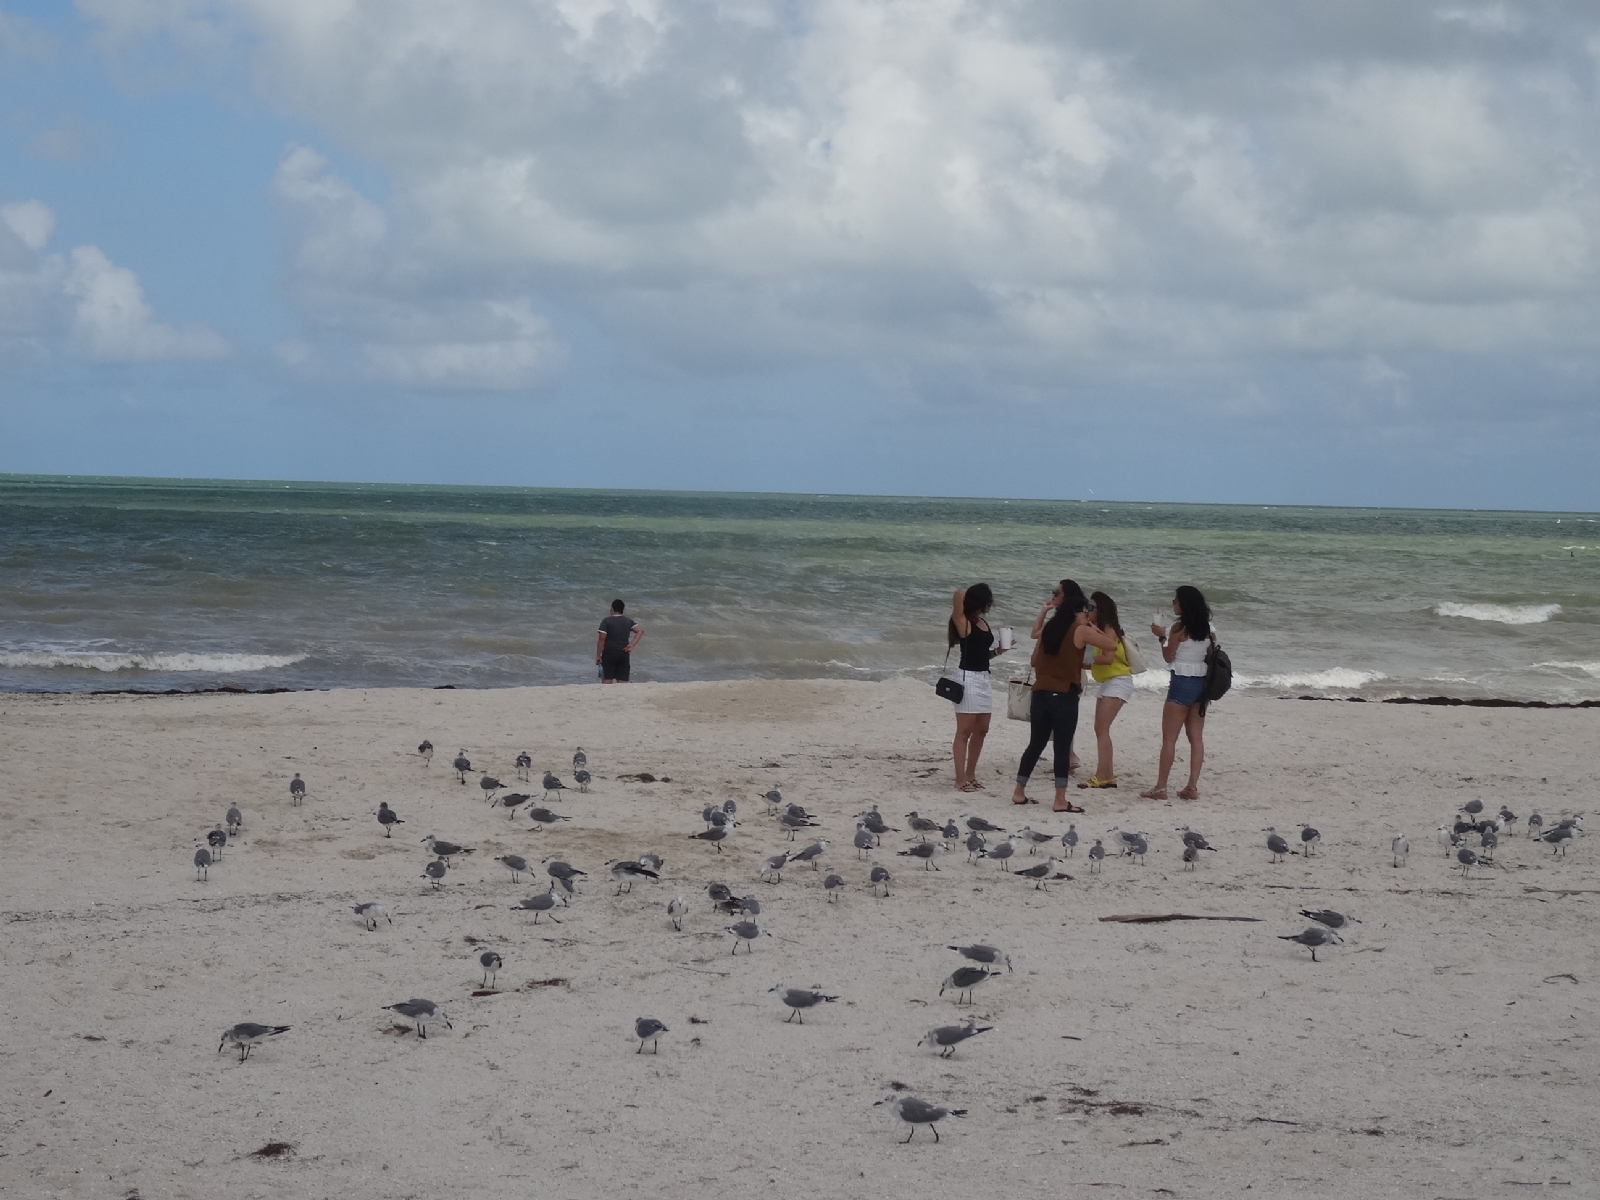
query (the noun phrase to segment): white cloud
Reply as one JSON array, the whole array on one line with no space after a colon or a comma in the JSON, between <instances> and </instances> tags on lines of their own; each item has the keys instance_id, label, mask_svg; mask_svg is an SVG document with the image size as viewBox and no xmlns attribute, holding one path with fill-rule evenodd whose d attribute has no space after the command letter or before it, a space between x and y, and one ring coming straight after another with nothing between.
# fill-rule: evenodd
<instances>
[{"instance_id":1,"label":"white cloud","mask_svg":"<svg viewBox=\"0 0 1600 1200\"><path fill-rule=\"evenodd\" d=\"M55 227L55 215L42 201L30 200L0 206L0 347L42 357L67 348L97 362L116 363L209 360L228 354L227 342L207 327L192 325L180 329L158 322L135 273L112 262L94 245L79 245L66 256L44 252Z\"/></svg>"}]
</instances>

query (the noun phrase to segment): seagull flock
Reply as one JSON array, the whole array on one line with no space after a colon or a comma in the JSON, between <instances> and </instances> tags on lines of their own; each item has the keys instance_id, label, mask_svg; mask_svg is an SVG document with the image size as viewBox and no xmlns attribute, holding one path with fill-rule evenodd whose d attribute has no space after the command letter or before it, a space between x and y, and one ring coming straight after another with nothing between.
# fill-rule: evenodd
<instances>
[{"instance_id":1,"label":"seagull flock","mask_svg":"<svg viewBox=\"0 0 1600 1200\"><path fill-rule=\"evenodd\" d=\"M965 849L969 865L995 861L1004 873L1047 891L1048 882L1073 878L1058 869L1075 855L1080 839L1074 823L1060 836L1023 827L1012 832L974 813L943 821L908 811L903 827L891 826L875 805L856 815L851 847L871 863L867 883L877 900L890 897L891 872L874 857L886 835L909 831L906 848L895 851L931 872L955 844ZM1506 807L1486 818L1482 799L1473 799L1436 832L1447 857L1453 852L1465 878L1474 867L1493 867L1495 850L1519 818ZM534 833L571 818L546 807L570 790L553 771L542 772L543 805L474 766L463 747L451 762L457 782L463 786L473 773L487 805L527 814ZM938 994L957 1006L972 1005L975 990L1013 970L1010 956L997 946L977 943L947 947L965 960L941 981ZM810 835L804 847L759 856L754 875L758 883L781 884L783 870L808 867L822 875L824 898L831 905L851 887L845 875L825 862L832 840ZM560 924L556 911L569 906L590 874L552 854L538 859L548 883L508 908ZM705 888L713 911L736 920L720 929L732 937L730 954L754 955L759 938L773 936L758 925L762 902L754 893L738 896L726 882L713 881ZM1340 944L1356 918L1332 909L1301 909L1298 914L1310 922L1300 933L1277 936L1308 950L1315 963L1318 950ZM1139 867L1152 850L1150 833L1113 827L1086 850L1089 874L1100 874L1110 846ZM911 1127L906 1142L925 1124L939 1141L938 1122L967 1112L893 1092L877 1102ZM235 803L196 847L193 863L200 883L246 826L241 808ZM793 843L801 831L821 828L822 820L773 788L759 797L778 834ZM643 853L635 859L612 858L603 864L619 896L632 893L636 883L659 883L666 860L657 853ZM1263 830L1270 863L1321 857L1321 832L1305 823L1287 838L1270 825ZM422 876L430 890L443 887L451 869L476 849L429 834L419 840L428 853ZM723 854L725 842L741 824L737 799L701 808L702 829L687 836ZM420 1042L438 1027L454 1028L446 1009L430 999L412 998L381 1007L410 1022ZM1565 815L1549 826L1537 811L1525 820L1529 838L1538 838L1560 857L1583 832L1583 813ZM789 1010L785 1022L805 1024L805 1013L840 999L817 986L795 987L781 981L768 990ZM963 1042L995 1029L971 1017L960 1023L935 1026L918 1043L949 1059ZM256 1047L291 1028L246 1021L224 1031L217 1051L236 1048L242 1064ZM1177 827L1183 870L1194 870L1205 854L1219 852L1204 835L1186 825ZM637 1054L656 1053L669 1027L654 1016L640 1016L631 1028ZM352 906L367 932L395 923L387 905L373 899ZM506 959L487 948L478 954L483 994L489 994ZM537 869L522 855L504 854L493 860L509 870L514 884ZM672 930L681 931L691 906L681 891L665 905ZM374 815L386 839L405 820L382 801ZM574 755L572 777L584 794L593 780L582 747ZM1408 863L1408 836L1396 831L1389 841L1393 867ZM516 781L531 782L533 758L523 750L514 759ZM289 784L291 806L303 805L309 789L298 771ZM416 749L425 766L431 765L434 745L426 739Z\"/></svg>"}]
</instances>

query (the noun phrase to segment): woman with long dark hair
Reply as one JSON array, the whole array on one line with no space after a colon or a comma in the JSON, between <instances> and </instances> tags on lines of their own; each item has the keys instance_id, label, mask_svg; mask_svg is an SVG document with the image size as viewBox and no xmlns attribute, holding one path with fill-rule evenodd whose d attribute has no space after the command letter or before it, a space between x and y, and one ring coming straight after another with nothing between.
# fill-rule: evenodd
<instances>
[{"instance_id":1,"label":"woman with long dark hair","mask_svg":"<svg viewBox=\"0 0 1600 1200\"><path fill-rule=\"evenodd\" d=\"M1207 670L1206 655L1215 632L1209 607L1199 589L1184 584L1176 589L1172 607L1178 619L1167 628L1153 622L1150 630L1162 644L1163 659L1171 666L1171 678L1162 716L1162 745L1160 753L1158 780L1152 788L1141 793L1142 798L1167 800L1168 779L1175 756L1176 743L1180 731L1186 732L1190 746L1188 783L1177 795L1182 800L1198 799L1198 783L1204 759L1203 732L1206 704L1202 697Z\"/></svg>"},{"instance_id":2,"label":"woman with long dark hair","mask_svg":"<svg viewBox=\"0 0 1600 1200\"><path fill-rule=\"evenodd\" d=\"M976 778L977 763L990 725L992 711L991 658L1005 651L996 647L996 639L988 624L987 615L993 605L993 593L987 582L954 592L946 642L950 648L960 647L960 659L956 678L963 686L963 696L956 706L956 730L953 745L956 789L965 792L985 790Z\"/></svg>"},{"instance_id":3,"label":"woman with long dark hair","mask_svg":"<svg viewBox=\"0 0 1600 1200\"><path fill-rule=\"evenodd\" d=\"M1123 706L1133 695L1133 678L1124 631L1121 626L1116 602L1104 591L1094 591L1091 597L1094 605L1092 621L1097 629L1115 634L1116 642L1114 650L1097 649L1090 673L1098 686L1094 717L1094 729L1097 746L1097 764L1093 777L1078 784L1081 789L1114 788L1118 786L1114 771L1113 748L1110 731L1112 724Z\"/></svg>"},{"instance_id":4,"label":"woman with long dark hair","mask_svg":"<svg viewBox=\"0 0 1600 1200\"><path fill-rule=\"evenodd\" d=\"M1094 608L1072 581L1063 580L1051 597L1055 610L1045 619L1049 604L1035 623L1037 642L1031 661L1035 674L1030 713L1031 738L1019 766L1012 802L1018 804L1034 803L1026 794L1026 786L1046 744L1054 739L1054 812L1083 812L1067 799L1071 747L1077 724L1085 646L1115 650L1116 636L1097 629L1088 619Z\"/></svg>"}]
</instances>

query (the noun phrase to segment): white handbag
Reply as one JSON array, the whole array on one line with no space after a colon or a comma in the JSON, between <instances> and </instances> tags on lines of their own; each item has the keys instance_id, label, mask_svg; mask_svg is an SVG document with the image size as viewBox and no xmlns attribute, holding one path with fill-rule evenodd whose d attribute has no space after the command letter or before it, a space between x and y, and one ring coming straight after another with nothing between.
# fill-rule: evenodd
<instances>
[{"instance_id":1,"label":"white handbag","mask_svg":"<svg viewBox=\"0 0 1600 1200\"><path fill-rule=\"evenodd\" d=\"M1137 675L1144 673L1148 668L1145 660L1132 639L1124 637L1123 643L1127 660L1132 674Z\"/></svg>"},{"instance_id":2,"label":"white handbag","mask_svg":"<svg viewBox=\"0 0 1600 1200\"><path fill-rule=\"evenodd\" d=\"M1007 718L1026 722L1031 720L1031 702L1033 687L1031 665L1023 679L1012 678L1007 685Z\"/></svg>"}]
</instances>

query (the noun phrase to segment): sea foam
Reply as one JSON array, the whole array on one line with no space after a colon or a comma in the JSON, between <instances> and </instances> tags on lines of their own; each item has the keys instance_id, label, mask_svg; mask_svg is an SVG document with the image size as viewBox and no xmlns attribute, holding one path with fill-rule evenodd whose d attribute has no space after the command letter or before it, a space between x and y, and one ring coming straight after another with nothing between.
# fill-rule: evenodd
<instances>
[{"instance_id":1,"label":"sea foam","mask_svg":"<svg viewBox=\"0 0 1600 1200\"><path fill-rule=\"evenodd\" d=\"M1443 617L1456 617L1515 625L1544 623L1563 610L1559 604L1531 605L1518 606L1486 604L1467 604L1452 602L1442 602L1435 605L1432 611L1435 615Z\"/></svg>"},{"instance_id":2,"label":"sea foam","mask_svg":"<svg viewBox=\"0 0 1600 1200\"><path fill-rule=\"evenodd\" d=\"M135 671L232 674L281 668L302 661L307 655L275 655L232 653L137 653L114 651L76 651L31 649L0 651L0 668L22 668L41 669L70 668L94 670L104 672Z\"/></svg>"}]
</instances>

